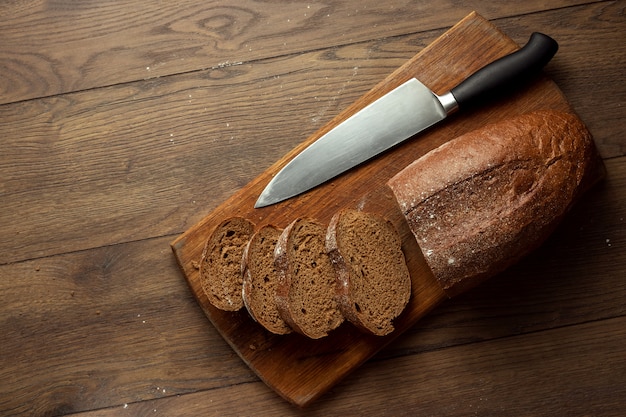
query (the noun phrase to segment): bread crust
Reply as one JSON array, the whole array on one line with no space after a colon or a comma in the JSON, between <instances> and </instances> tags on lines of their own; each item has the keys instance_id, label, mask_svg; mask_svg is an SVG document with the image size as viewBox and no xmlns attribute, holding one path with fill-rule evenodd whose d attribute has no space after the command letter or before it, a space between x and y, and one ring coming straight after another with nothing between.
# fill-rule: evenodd
<instances>
[{"instance_id":1,"label":"bread crust","mask_svg":"<svg viewBox=\"0 0 626 417\"><path fill-rule=\"evenodd\" d=\"M283 231L279 237L274 253L274 260L278 273L279 279L275 299L277 308L282 319L297 333L304 334L304 332L294 320L290 310L289 299L289 291L291 286L292 276L288 271L289 267L288 252L288 240L292 230L294 228L296 221L292 221Z\"/></svg>"},{"instance_id":2,"label":"bread crust","mask_svg":"<svg viewBox=\"0 0 626 417\"><path fill-rule=\"evenodd\" d=\"M346 261L339 251L337 239L337 228L342 211L335 214L331 219L328 226L326 238L326 249L333 265L335 267L337 284L336 288L337 300L340 309L344 317L359 329L365 332L371 332L361 320L356 311L351 295L352 290L351 286L350 271L350 265Z\"/></svg>"},{"instance_id":3,"label":"bread crust","mask_svg":"<svg viewBox=\"0 0 626 417\"><path fill-rule=\"evenodd\" d=\"M432 271L444 290L451 296L459 293L502 271L539 246L553 230L581 192L598 177L594 164L601 164L590 134L580 119L573 114L547 110L522 115L496 123L458 137L421 157L392 178L388 183Z\"/></svg>"}]
</instances>

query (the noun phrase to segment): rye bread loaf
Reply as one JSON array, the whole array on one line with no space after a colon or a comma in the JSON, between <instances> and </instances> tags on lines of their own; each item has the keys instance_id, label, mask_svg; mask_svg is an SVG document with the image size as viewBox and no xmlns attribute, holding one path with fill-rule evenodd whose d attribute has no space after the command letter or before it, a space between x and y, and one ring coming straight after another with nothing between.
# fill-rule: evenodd
<instances>
[{"instance_id":1,"label":"rye bread loaf","mask_svg":"<svg viewBox=\"0 0 626 417\"><path fill-rule=\"evenodd\" d=\"M207 241L201 257L200 268L200 279L202 287L212 305L222 310L231 311L237 311L243 307L242 292L243 277L241 271L242 255L245 248L254 231L255 225L248 220L240 217L233 217L225 220L216 227Z\"/></svg>"},{"instance_id":2,"label":"rye bread loaf","mask_svg":"<svg viewBox=\"0 0 626 417\"><path fill-rule=\"evenodd\" d=\"M393 321L403 311L409 300L411 293L411 279L401 246L401 239L392 223L378 215L350 209L340 211L333 216L328 227L326 243L328 253L337 273L338 284L337 289L339 307L346 319L362 330L381 336L389 334L394 330Z\"/></svg>"},{"instance_id":3,"label":"rye bread loaf","mask_svg":"<svg viewBox=\"0 0 626 417\"><path fill-rule=\"evenodd\" d=\"M244 251L242 258L243 287L242 294L244 304L251 317L269 331L276 334L288 334L292 331L288 324L281 318L276 305L276 289L278 281L278 274L274 261L274 252L277 242L282 230L272 225L265 225L254 233Z\"/></svg>"},{"instance_id":4,"label":"rye bread loaf","mask_svg":"<svg viewBox=\"0 0 626 417\"><path fill-rule=\"evenodd\" d=\"M325 250L326 227L312 219L296 219L284 229L278 240L274 254L276 266L279 273L279 279L276 291L276 304L279 312L284 321L295 331L310 338L316 339L326 336L332 330L338 327L345 320L339 309L335 295L336 284L335 271Z\"/></svg>"},{"instance_id":5,"label":"rye bread loaf","mask_svg":"<svg viewBox=\"0 0 626 417\"><path fill-rule=\"evenodd\" d=\"M572 114L553 111L540 111L519 116L487 126L454 139L420 158L400 172L388 182L433 273L443 288L452 296L503 270L540 245L552 231L577 197L597 176L596 165L600 164L591 135L578 117Z\"/></svg>"}]
</instances>

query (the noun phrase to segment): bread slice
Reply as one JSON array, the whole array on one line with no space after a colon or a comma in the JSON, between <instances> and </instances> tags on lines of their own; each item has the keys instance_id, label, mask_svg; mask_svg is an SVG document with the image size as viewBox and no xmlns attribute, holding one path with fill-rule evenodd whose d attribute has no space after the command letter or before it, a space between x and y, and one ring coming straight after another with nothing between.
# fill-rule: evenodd
<instances>
[{"instance_id":1,"label":"bread slice","mask_svg":"<svg viewBox=\"0 0 626 417\"><path fill-rule=\"evenodd\" d=\"M540 245L554 229L579 194L598 178L602 166L595 149L591 135L576 115L547 110L522 115L473 131L443 145L420 158L400 172L388 182L433 273L450 296L460 293L503 270Z\"/></svg>"},{"instance_id":2,"label":"bread slice","mask_svg":"<svg viewBox=\"0 0 626 417\"><path fill-rule=\"evenodd\" d=\"M237 311L243 307L242 292L243 279L241 268L243 251L254 231L255 225L248 220L240 217L233 217L225 220L217 226L207 241L201 257L200 268L200 279L202 287L211 304L217 308L228 311Z\"/></svg>"},{"instance_id":3,"label":"bread slice","mask_svg":"<svg viewBox=\"0 0 626 417\"><path fill-rule=\"evenodd\" d=\"M411 279L401 246L401 239L391 222L378 215L350 209L344 209L335 214L331 220L327 233L327 251L336 270L339 284L337 288L339 306L345 318L362 330L381 336L389 334L394 330L393 321L403 311L411 296Z\"/></svg>"},{"instance_id":4,"label":"bread slice","mask_svg":"<svg viewBox=\"0 0 626 417\"><path fill-rule=\"evenodd\" d=\"M311 219L296 219L288 226L284 230L279 238L274 255L277 268L279 272L279 282L276 295L276 303L280 314L283 319L293 330L310 338L317 339L328 335L330 331L338 327L344 319L339 309L335 296L336 284L335 271L325 250L326 227Z\"/></svg>"},{"instance_id":5,"label":"bread slice","mask_svg":"<svg viewBox=\"0 0 626 417\"><path fill-rule=\"evenodd\" d=\"M243 283L243 302L251 317L269 331L276 334L287 334L293 332L288 324L281 318L276 305L276 289L278 281L278 273L275 266L273 254L279 237L283 230L271 225L264 225L253 235L244 251L242 261Z\"/></svg>"}]
</instances>

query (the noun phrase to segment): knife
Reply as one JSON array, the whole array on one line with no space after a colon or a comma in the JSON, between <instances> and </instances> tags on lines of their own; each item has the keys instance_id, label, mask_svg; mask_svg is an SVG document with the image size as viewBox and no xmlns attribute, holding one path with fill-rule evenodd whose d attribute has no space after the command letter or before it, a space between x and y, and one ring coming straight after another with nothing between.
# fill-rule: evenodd
<instances>
[{"instance_id":1,"label":"knife","mask_svg":"<svg viewBox=\"0 0 626 417\"><path fill-rule=\"evenodd\" d=\"M356 166L439 122L458 110L484 102L516 87L538 74L558 50L558 43L546 34L534 32L524 47L491 63L480 69L443 95L437 95L415 78L410 79L356 113L322 136L296 156L275 175L258 198L255 208L271 205L303 193Z\"/></svg>"}]
</instances>

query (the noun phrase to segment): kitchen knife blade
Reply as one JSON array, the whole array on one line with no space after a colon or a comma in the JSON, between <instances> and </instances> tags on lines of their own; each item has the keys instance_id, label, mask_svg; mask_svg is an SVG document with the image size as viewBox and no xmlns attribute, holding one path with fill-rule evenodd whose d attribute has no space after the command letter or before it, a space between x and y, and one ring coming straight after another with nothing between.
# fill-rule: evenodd
<instances>
[{"instance_id":1,"label":"kitchen knife blade","mask_svg":"<svg viewBox=\"0 0 626 417\"><path fill-rule=\"evenodd\" d=\"M558 43L546 34L534 32L524 47L489 64L474 73L448 92L439 97L414 77L365 107L322 136L296 156L275 175L258 198L255 208L271 205L305 192L362 163L439 122L456 111L500 95L520 85L540 72L558 50Z\"/></svg>"}]
</instances>

